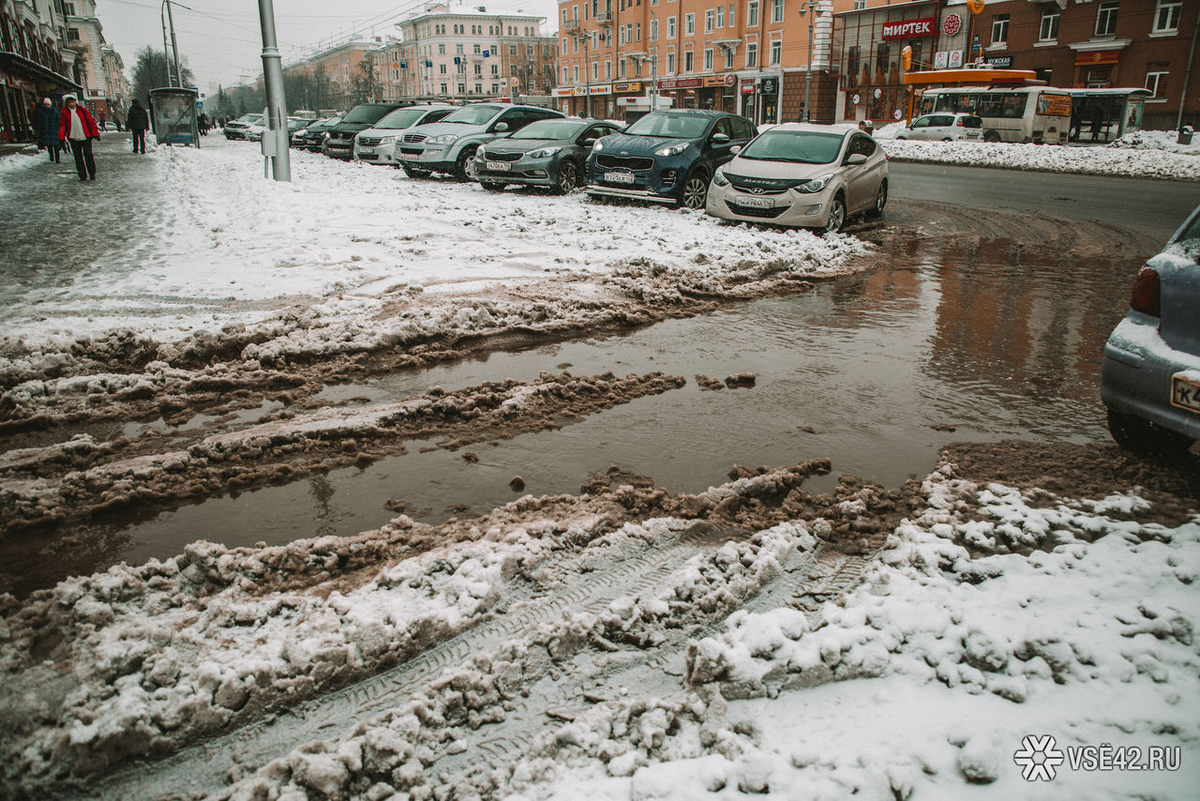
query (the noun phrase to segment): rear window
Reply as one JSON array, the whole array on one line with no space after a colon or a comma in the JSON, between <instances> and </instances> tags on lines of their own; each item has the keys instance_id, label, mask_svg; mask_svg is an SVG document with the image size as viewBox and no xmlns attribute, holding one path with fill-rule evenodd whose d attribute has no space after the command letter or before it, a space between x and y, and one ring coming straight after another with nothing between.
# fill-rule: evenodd
<instances>
[{"instance_id":1,"label":"rear window","mask_svg":"<svg viewBox=\"0 0 1200 801\"><path fill-rule=\"evenodd\" d=\"M1168 247L1166 252L1184 256L1194 261L1200 262L1200 215L1197 215L1186 229L1182 232L1177 240Z\"/></svg>"},{"instance_id":2,"label":"rear window","mask_svg":"<svg viewBox=\"0 0 1200 801\"><path fill-rule=\"evenodd\" d=\"M964 116L962 119L962 123L963 127L977 129L982 127L982 121L979 117L973 116Z\"/></svg>"}]
</instances>

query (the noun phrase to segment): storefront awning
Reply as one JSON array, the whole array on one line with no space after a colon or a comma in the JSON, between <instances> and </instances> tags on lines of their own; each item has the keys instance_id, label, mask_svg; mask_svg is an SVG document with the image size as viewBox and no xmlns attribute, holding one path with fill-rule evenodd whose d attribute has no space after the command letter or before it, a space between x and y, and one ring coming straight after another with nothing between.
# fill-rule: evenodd
<instances>
[{"instance_id":1,"label":"storefront awning","mask_svg":"<svg viewBox=\"0 0 1200 801\"><path fill-rule=\"evenodd\" d=\"M66 76L57 73L21 55L11 51L0 51L0 67L32 80L47 83L54 83L60 88L81 92L83 87Z\"/></svg>"}]
</instances>

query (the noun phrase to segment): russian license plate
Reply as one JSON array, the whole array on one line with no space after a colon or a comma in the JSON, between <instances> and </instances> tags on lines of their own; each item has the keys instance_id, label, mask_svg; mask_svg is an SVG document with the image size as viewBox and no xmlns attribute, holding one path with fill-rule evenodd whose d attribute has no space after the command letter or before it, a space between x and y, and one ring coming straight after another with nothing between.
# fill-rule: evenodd
<instances>
[{"instance_id":1,"label":"russian license plate","mask_svg":"<svg viewBox=\"0 0 1200 801\"><path fill-rule=\"evenodd\" d=\"M399 157L403 160L418 160L421 154L417 153L406 153L402 152Z\"/></svg>"},{"instance_id":2,"label":"russian license plate","mask_svg":"<svg viewBox=\"0 0 1200 801\"><path fill-rule=\"evenodd\" d=\"M747 207L758 208L771 208L775 205L773 199L768 197L746 196L738 199L739 204Z\"/></svg>"},{"instance_id":3,"label":"russian license plate","mask_svg":"<svg viewBox=\"0 0 1200 801\"><path fill-rule=\"evenodd\" d=\"M1200 413L1200 379L1177 373L1172 378L1172 393L1171 402L1175 406L1195 412Z\"/></svg>"},{"instance_id":4,"label":"russian license plate","mask_svg":"<svg viewBox=\"0 0 1200 801\"><path fill-rule=\"evenodd\" d=\"M375 154L375 148L371 147L359 147L358 151L360 155L361 154Z\"/></svg>"},{"instance_id":5,"label":"russian license plate","mask_svg":"<svg viewBox=\"0 0 1200 801\"><path fill-rule=\"evenodd\" d=\"M498 172L511 171L512 165L507 162L501 162L489 160L485 162L485 168L489 171Z\"/></svg>"},{"instance_id":6,"label":"russian license plate","mask_svg":"<svg viewBox=\"0 0 1200 801\"><path fill-rule=\"evenodd\" d=\"M632 184L636 181L632 172L605 172L603 178L606 182L615 183Z\"/></svg>"}]
</instances>

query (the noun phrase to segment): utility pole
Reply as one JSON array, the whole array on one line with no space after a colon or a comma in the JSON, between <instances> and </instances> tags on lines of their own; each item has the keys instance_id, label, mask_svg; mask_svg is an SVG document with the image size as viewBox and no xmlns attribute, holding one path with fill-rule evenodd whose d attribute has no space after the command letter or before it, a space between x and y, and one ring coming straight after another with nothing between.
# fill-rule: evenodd
<instances>
[{"instance_id":1,"label":"utility pole","mask_svg":"<svg viewBox=\"0 0 1200 801\"><path fill-rule=\"evenodd\" d=\"M178 86L182 88L182 74L180 64L179 54L173 22L171 0L163 0L166 8L168 22L170 29L171 45L174 57L175 65L175 77L178 82Z\"/></svg>"},{"instance_id":2,"label":"utility pole","mask_svg":"<svg viewBox=\"0 0 1200 801\"><path fill-rule=\"evenodd\" d=\"M171 69L170 65L171 59L167 41L167 23L164 15L166 4L165 0L160 7L160 19L162 26L164 53L164 65L166 73L168 87L174 86L171 75Z\"/></svg>"},{"instance_id":3,"label":"utility pole","mask_svg":"<svg viewBox=\"0 0 1200 801\"><path fill-rule=\"evenodd\" d=\"M258 0L263 43L262 57L267 98L267 118L262 143L264 156L272 162L274 181L291 181L289 144L287 140L287 124L281 56L278 50L272 0Z\"/></svg>"},{"instance_id":4,"label":"utility pole","mask_svg":"<svg viewBox=\"0 0 1200 801\"><path fill-rule=\"evenodd\" d=\"M808 27L808 63L805 78L805 84L804 107L802 121L806 123L810 122L810 97L814 26L815 18L823 13L818 0L805 0L800 5L799 14L803 17L807 17Z\"/></svg>"}]
</instances>

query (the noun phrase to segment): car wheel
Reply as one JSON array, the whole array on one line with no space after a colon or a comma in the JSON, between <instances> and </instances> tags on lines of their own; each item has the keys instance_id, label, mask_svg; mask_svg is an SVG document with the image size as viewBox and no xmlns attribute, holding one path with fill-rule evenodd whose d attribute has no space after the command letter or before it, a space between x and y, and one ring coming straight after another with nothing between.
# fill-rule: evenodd
<instances>
[{"instance_id":1,"label":"car wheel","mask_svg":"<svg viewBox=\"0 0 1200 801\"><path fill-rule=\"evenodd\" d=\"M952 141L952 138L950 137L946 137L941 140L947 142Z\"/></svg>"},{"instance_id":2,"label":"car wheel","mask_svg":"<svg viewBox=\"0 0 1200 801\"><path fill-rule=\"evenodd\" d=\"M988 131L983 135L983 139L985 142L996 143L1001 141L1000 136L996 131Z\"/></svg>"},{"instance_id":3,"label":"car wheel","mask_svg":"<svg viewBox=\"0 0 1200 801\"><path fill-rule=\"evenodd\" d=\"M414 167L407 164L400 164L401 167L409 178L418 179L428 178L431 174L430 170Z\"/></svg>"},{"instance_id":4,"label":"car wheel","mask_svg":"<svg viewBox=\"0 0 1200 801\"><path fill-rule=\"evenodd\" d=\"M467 147L462 151L455 162L453 175L455 179L461 182L471 181L476 179L476 173L474 163L475 154L477 148L473 147Z\"/></svg>"},{"instance_id":5,"label":"car wheel","mask_svg":"<svg viewBox=\"0 0 1200 801\"><path fill-rule=\"evenodd\" d=\"M488 181L480 181L480 184L485 190L495 192L503 191L507 184Z\"/></svg>"},{"instance_id":6,"label":"car wheel","mask_svg":"<svg viewBox=\"0 0 1200 801\"><path fill-rule=\"evenodd\" d=\"M822 229L822 233L836 233L840 231L845 224L846 216L846 209L844 197L840 193L832 200L828 220L826 226Z\"/></svg>"},{"instance_id":7,"label":"car wheel","mask_svg":"<svg viewBox=\"0 0 1200 801\"><path fill-rule=\"evenodd\" d=\"M579 176L579 169L575 162L568 159L563 161L560 166L557 180L553 190L559 194L566 194L570 192L578 186Z\"/></svg>"},{"instance_id":8,"label":"car wheel","mask_svg":"<svg viewBox=\"0 0 1200 801\"><path fill-rule=\"evenodd\" d=\"M709 183L707 175L702 170L695 170L689 174L684 183L680 199L679 206L691 209L704 209Z\"/></svg>"},{"instance_id":9,"label":"car wheel","mask_svg":"<svg viewBox=\"0 0 1200 801\"><path fill-rule=\"evenodd\" d=\"M885 179L880 182L877 192L875 202L870 212L870 216L874 217L878 217L882 216L888 197L888 189L887 180Z\"/></svg>"},{"instance_id":10,"label":"car wheel","mask_svg":"<svg viewBox=\"0 0 1200 801\"><path fill-rule=\"evenodd\" d=\"M1157 425L1147 420L1115 410L1111 407L1107 407L1107 426L1114 441L1125 450L1144 456L1158 456L1176 458L1186 453L1192 444L1192 440L1186 436Z\"/></svg>"}]
</instances>

